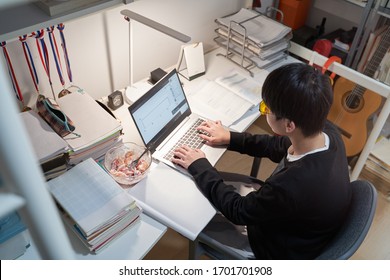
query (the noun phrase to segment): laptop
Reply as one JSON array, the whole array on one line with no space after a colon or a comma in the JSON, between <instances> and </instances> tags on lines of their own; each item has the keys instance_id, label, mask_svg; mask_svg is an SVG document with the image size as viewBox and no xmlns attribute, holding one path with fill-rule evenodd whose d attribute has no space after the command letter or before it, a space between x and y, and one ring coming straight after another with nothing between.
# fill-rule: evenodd
<instances>
[{"instance_id":1,"label":"laptop","mask_svg":"<svg viewBox=\"0 0 390 280\"><path fill-rule=\"evenodd\" d=\"M211 147L205 144L203 140L199 137L199 132L195 130L205 119L191 111L188 101L182 87L181 82L175 69L166 75L147 92L137 100L128 108L131 116L146 147L151 151L153 159L164 163L171 167L188 175L188 171L178 165L171 162L172 152L175 148L175 145L181 146L183 141L185 145L189 146L194 145L205 153L207 158L214 166L226 149L226 147ZM192 135L184 137L188 131L193 131Z\"/></svg>"}]
</instances>

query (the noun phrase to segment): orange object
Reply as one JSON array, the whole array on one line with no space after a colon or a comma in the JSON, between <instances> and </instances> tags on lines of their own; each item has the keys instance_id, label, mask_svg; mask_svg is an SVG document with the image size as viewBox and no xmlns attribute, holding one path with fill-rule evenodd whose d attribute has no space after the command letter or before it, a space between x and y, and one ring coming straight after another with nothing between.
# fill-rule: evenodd
<instances>
[{"instance_id":1,"label":"orange object","mask_svg":"<svg viewBox=\"0 0 390 280\"><path fill-rule=\"evenodd\" d=\"M306 20L311 4L311 0L280 0L279 5L279 10L283 11L284 17L283 23L288 26L292 28L294 30L299 28L305 25Z\"/></svg>"},{"instance_id":2,"label":"orange object","mask_svg":"<svg viewBox=\"0 0 390 280\"><path fill-rule=\"evenodd\" d=\"M318 39L315 43L313 47L313 51L315 51L320 54L326 57L330 57L329 56L333 47L333 45L331 41L326 39Z\"/></svg>"}]
</instances>

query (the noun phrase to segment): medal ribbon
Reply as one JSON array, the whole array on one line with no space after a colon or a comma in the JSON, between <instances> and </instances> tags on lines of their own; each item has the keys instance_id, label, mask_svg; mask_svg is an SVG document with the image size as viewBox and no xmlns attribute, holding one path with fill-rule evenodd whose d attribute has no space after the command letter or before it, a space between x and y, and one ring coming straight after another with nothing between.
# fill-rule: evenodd
<instances>
[{"instance_id":1,"label":"medal ribbon","mask_svg":"<svg viewBox=\"0 0 390 280\"><path fill-rule=\"evenodd\" d=\"M41 61L48 78L51 88L54 99L56 100L56 99L53 88L50 73L50 69L49 58L47 49L46 44L44 40L44 30L42 29L38 31L35 33L34 31L32 34L36 39L36 43Z\"/></svg>"},{"instance_id":2,"label":"medal ribbon","mask_svg":"<svg viewBox=\"0 0 390 280\"><path fill-rule=\"evenodd\" d=\"M60 58L56 41L54 33L54 26L52 26L48 28L47 29L51 46L56 65L56 68L62 85L64 88L65 82L62 73L62 67Z\"/></svg>"},{"instance_id":3,"label":"medal ribbon","mask_svg":"<svg viewBox=\"0 0 390 280\"><path fill-rule=\"evenodd\" d=\"M72 83L72 74L70 64L70 62L67 50L65 38L63 31L65 27L63 23L59 23L61 24L58 24L57 28L60 32L60 36L61 38L63 51L68 75L70 83Z\"/></svg>"},{"instance_id":4,"label":"medal ribbon","mask_svg":"<svg viewBox=\"0 0 390 280\"><path fill-rule=\"evenodd\" d=\"M24 100L18 83L16 77L9 55L6 48L6 42L1 42L0 45L2 47L3 51L7 64L9 74L12 82L13 88L16 94L16 96L24 105Z\"/></svg>"},{"instance_id":5,"label":"medal ribbon","mask_svg":"<svg viewBox=\"0 0 390 280\"><path fill-rule=\"evenodd\" d=\"M27 35L23 35L25 36L19 36L19 40L21 41L25 57L34 85L37 92L39 95L39 89L38 84L39 86L39 81L38 77L34 63L29 47L26 40L27 39Z\"/></svg>"}]
</instances>

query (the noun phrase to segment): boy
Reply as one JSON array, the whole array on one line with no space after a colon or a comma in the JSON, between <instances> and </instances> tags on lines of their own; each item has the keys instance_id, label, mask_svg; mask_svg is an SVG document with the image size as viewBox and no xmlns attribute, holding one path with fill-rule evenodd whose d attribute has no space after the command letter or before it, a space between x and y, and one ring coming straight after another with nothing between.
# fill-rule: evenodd
<instances>
[{"instance_id":1,"label":"boy","mask_svg":"<svg viewBox=\"0 0 390 280\"><path fill-rule=\"evenodd\" d=\"M219 121L213 122L207 121L198 128L210 134L199 134L209 145L227 145L230 150L258 157L266 157L279 164L271 176L264 182L247 176L221 173L211 166L202 151L194 150L184 146L176 150L173 162L187 168L202 192L219 211L231 222L238 225L246 225L249 243L256 259L314 259L335 234L342 223L347 212L351 197L348 165L342 140L336 128L326 120L333 98L332 89L328 77L309 65L301 63L292 63L281 67L271 72L265 80L262 91L263 101L260 105L260 110L266 117L268 123L276 135L251 135L247 133L228 132ZM236 181L252 185L256 189L243 196L238 193L231 181Z\"/></svg>"}]
</instances>

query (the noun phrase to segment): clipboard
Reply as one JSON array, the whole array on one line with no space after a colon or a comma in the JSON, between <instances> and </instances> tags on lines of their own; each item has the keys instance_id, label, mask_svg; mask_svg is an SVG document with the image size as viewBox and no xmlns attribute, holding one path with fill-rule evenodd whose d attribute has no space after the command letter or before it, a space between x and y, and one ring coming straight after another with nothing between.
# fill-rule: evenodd
<instances>
[{"instance_id":1,"label":"clipboard","mask_svg":"<svg viewBox=\"0 0 390 280\"><path fill-rule=\"evenodd\" d=\"M204 56L203 45L202 41L197 43L182 45L181 48L180 53L176 69L179 74L184 77L188 80L192 80L196 78L205 74L205 67Z\"/></svg>"}]
</instances>

